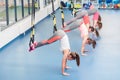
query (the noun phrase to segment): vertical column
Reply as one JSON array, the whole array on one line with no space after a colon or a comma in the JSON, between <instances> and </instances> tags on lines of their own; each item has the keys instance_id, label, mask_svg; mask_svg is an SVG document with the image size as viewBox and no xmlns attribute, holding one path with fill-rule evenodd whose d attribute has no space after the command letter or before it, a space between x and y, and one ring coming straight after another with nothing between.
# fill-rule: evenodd
<instances>
[{"instance_id":1,"label":"vertical column","mask_svg":"<svg viewBox=\"0 0 120 80\"><path fill-rule=\"evenodd\" d=\"M22 18L24 18L24 2L25 1L21 0L22 10Z\"/></svg>"},{"instance_id":2,"label":"vertical column","mask_svg":"<svg viewBox=\"0 0 120 80\"><path fill-rule=\"evenodd\" d=\"M7 23L6 21L7 25L9 25L9 13L8 4L8 0L6 0L6 19Z\"/></svg>"},{"instance_id":3,"label":"vertical column","mask_svg":"<svg viewBox=\"0 0 120 80\"><path fill-rule=\"evenodd\" d=\"M28 0L28 13L30 16L30 0Z\"/></svg>"},{"instance_id":4,"label":"vertical column","mask_svg":"<svg viewBox=\"0 0 120 80\"><path fill-rule=\"evenodd\" d=\"M16 4L16 0L14 0L14 4L15 8L14 7L15 13L15 21L17 21L17 11Z\"/></svg>"}]
</instances>

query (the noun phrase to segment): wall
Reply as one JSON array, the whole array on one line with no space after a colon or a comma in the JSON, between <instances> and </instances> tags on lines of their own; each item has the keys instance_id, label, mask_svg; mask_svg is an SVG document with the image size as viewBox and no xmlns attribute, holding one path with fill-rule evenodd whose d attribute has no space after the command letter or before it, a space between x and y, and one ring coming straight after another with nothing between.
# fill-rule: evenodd
<instances>
[{"instance_id":1,"label":"wall","mask_svg":"<svg viewBox=\"0 0 120 80\"><path fill-rule=\"evenodd\" d=\"M6 45L14 39L25 32L26 31L30 29L31 27L31 16L29 16L25 18L18 22L17 22L6 29L0 32L0 48L1 48ZM44 18L49 15L50 12L51 14L52 9L51 4L44 8L43 4L43 0L41 0L40 5L40 10L36 12L35 21L35 23L37 23ZM59 0L56 0L54 4L55 5L55 9L57 9L59 6Z\"/></svg>"}]
</instances>

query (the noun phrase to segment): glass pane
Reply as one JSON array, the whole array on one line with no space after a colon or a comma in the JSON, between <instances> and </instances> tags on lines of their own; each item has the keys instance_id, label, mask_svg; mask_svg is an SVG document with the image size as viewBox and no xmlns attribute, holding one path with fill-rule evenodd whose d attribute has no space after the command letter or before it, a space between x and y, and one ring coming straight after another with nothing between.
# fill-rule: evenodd
<instances>
[{"instance_id":1,"label":"glass pane","mask_svg":"<svg viewBox=\"0 0 120 80\"><path fill-rule=\"evenodd\" d=\"M10 24L15 22L15 10L14 12L15 9L14 4L14 0L8 0L8 5L10 6L8 6L9 18L9 24Z\"/></svg>"},{"instance_id":2,"label":"glass pane","mask_svg":"<svg viewBox=\"0 0 120 80\"><path fill-rule=\"evenodd\" d=\"M83 0L83 3L88 3L90 1L88 0Z\"/></svg>"},{"instance_id":3,"label":"glass pane","mask_svg":"<svg viewBox=\"0 0 120 80\"><path fill-rule=\"evenodd\" d=\"M0 31L1 31L5 28L6 24L6 8L5 1L4 0L0 0Z\"/></svg>"},{"instance_id":4,"label":"glass pane","mask_svg":"<svg viewBox=\"0 0 120 80\"><path fill-rule=\"evenodd\" d=\"M45 0L44 1L44 6L46 6L47 5L47 1Z\"/></svg>"},{"instance_id":5,"label":"glass pane","mask_svg":"<svg viewBox=\"0 0 120 80\"><path fill-rule=\"evenodd\" d=\"M17 5L16 3L17 9L17 18L19 21L22 17L22 7L21 0L16 0Z\"/></svg>"},{"instance_id":6,"label":"glass pane","mask_svg":"<svg viewBox=\"0 0 120 80\"><path fill-rule=\"evenodd\" d=\"M97 0L90 0L90 2L95 3L97 3Z\"/></svg>"},{"instance_id":7,"label":"glass pane","mask_svg":"<svg viewBox=\"0 0 120 80\"><path fill-rule=\"evenodd\" d=\"M27 16L28 14L28 0L24 0L24 16Z\"/></svg>"},{"instance_id":8,"label":"glass pane","mask_svg":"<svg viewBox=\"0 0 120 80\"><path fill-rule=\"evenodd\" d=\"M82 3L82 0L76 0L77 3Z\"/></svg>"},{"instance_id":9,"label":"glass pane","mask_svg":"<svg viewBox=\"0 0 120 80\"><path fill-rule=\"evenodd\" d=\"M39 2L39 0L35 0L35 9L38 10L40 9Z\"/></svg>"}]
</instances>

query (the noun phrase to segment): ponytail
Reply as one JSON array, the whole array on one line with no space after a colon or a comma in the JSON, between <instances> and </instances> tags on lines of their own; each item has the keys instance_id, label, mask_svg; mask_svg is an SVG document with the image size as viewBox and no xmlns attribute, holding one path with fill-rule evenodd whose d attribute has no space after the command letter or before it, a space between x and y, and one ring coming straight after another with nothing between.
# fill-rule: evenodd
<instances>
[{"instance_id":1,"label":"ponytail","mask_svg":"<svg viewBox=\"0 0 120 80\"><path fill-rule=\"evenodd\" d=\"M76 60L76 63L78 67L80 64L80 55L79 57L78 53L74 52L71 52L70 55L71 55L73 60L77 59Z\"/></svg>"},{"instance_id":2,"label":"ponytail","mask_svg":"<svg viewBox=\"0 0 120 80\"><path fill-rule=\"evenodd\" d=\"M101 16L99 14L98 21L101 21Z\"/></svg>"},{"instance_id":3,"label":"ponytail","mask_svg":"<svg viewBox=\"0 0 120 80\"><path fill-rule=\"evenodd\" d=\"M92 40L92 47L95 48L96 46L96 41L94 40Z\"/></svg>"},{"instance_id":4,"label":"ponytail","mask_svg":"<svg viewBox=\"0 0 120 80\"><path fill-rule=\"evenodd\" d=\"M80 57L76 52L76 63L78 67L80 64Z\"/></svg>"},{"instance_id":5,"label":"ponytail","mask_svg":"<svg viewBox=\"0 0 120 80\"><path fill-rule=\"evenodd\" d=\"M94 32L95 29L93 28L95 27L89 26L89 30L90 28L91 32Z\"/></svg>"},{"instance_id":6,"label":"ponytail","mask_svg":"<svg viewBox=\"0 0 120 80\"><path fill-rule=\"evenodd\" d=\"M102 27L102 23L103 22L99 21L97 22L99 29L99 31Z\"/></svg>"},{"instance_id":7,"label":"ponytail","mask_svg":"<svg viewBox=\"0 0 120 80\"><path fill-rule=\"evenodd\" d=\"M99 31L98 33L97 29L95 29L95 33L98 38L99 36Z\"/></svg>"},{"instance_id":8,"label":"ponytail","mask_svg":"<svg viewBox=\"0 0 120 80\"><path fill-rule=\"evenodd\" d=\"M96 41L90 38L87 38L89 46L91 43L92 45L92 47L95 48L96 46Z\"/></svg>"}]
</instances>

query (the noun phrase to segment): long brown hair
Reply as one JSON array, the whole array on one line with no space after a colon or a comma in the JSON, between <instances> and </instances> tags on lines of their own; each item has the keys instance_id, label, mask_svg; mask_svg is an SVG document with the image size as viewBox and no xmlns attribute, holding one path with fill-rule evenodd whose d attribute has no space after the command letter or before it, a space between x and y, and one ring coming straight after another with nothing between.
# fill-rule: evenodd
<instances>
[{"instance_id":1,"label":"long brown hair","mask_svg":"<svg viewBox=\"0 0 120 80\"><path fill-rule=\"evenodd\" d=\"M96 46L96 41L94 40L92 40L92 47L95 48Z\"/></svg>"},{"instance_id":2,"label":"long brown hair","mask_svg":"<svg viewBox=\"0 0 120 80\"><path fill-rule=\"evenodd\" d=\"M98 33L97 29L95 29L95 33L98 38L99 36L99 31Z\"/></svg>"},{"instance_id":3,"label":"long brown hair","mask_svg":"<svg viewBox=\"0 0 120 80\"><path fill-rule=\"evenodd\" d=\"M75 52L71 52L70 55L71 55L73 60L77 59L76 60L76 63L78 67L80 64L80 58L79 54Z\"/></svg>"},{"instance_id":4,"label":"long brown hair","mask_svg":"<svg viewBox=\"0 0 120 80\"><path fill-rule=\"evenodd\" d=\"M93 26L89 26L89 30L90 28L91 32L95 32L93 31L95 30Z\"/></svg>"},{"instance_id":5,"label":"long brown hair","mask_svg":"<svg viewBox=\"0 0 120 80\"><path fill-rule=\"evenodd\" d=\"M102 21L101 23L102 20L100 15L99 15L97 23L100 30L102 27Z\"/></svg>"},{"instance_id":6,"label":"long brown hair","mask_svg":"<svg viewBox=\"0 0 120 80\"><path fill-rule=\"evenodd\" d=\"M101 16L99 14L98 21L101 21Z\"/></svg>"},{"instance_id":7,"label":"long brown hair","mask_svg":"<svg viewBox=\"0 0 120 80\"><path fill-rule=\"evenodd\" d=\"M90 38L87 39L88 41L89 46L91 43L92 45L92 47L95 48L96 46L96 41Z\"/></svg>"},{"instance_id":8,"label":"long brown hair","mask_svg":"<svg viewBox=\"0 0 120 80\"><path fill-rule=\"evenodd\" d=\"M101 21L97 21L97 22L99 29L99 31L102 27L102 22Z\"/></svg>"}]
</instances>

